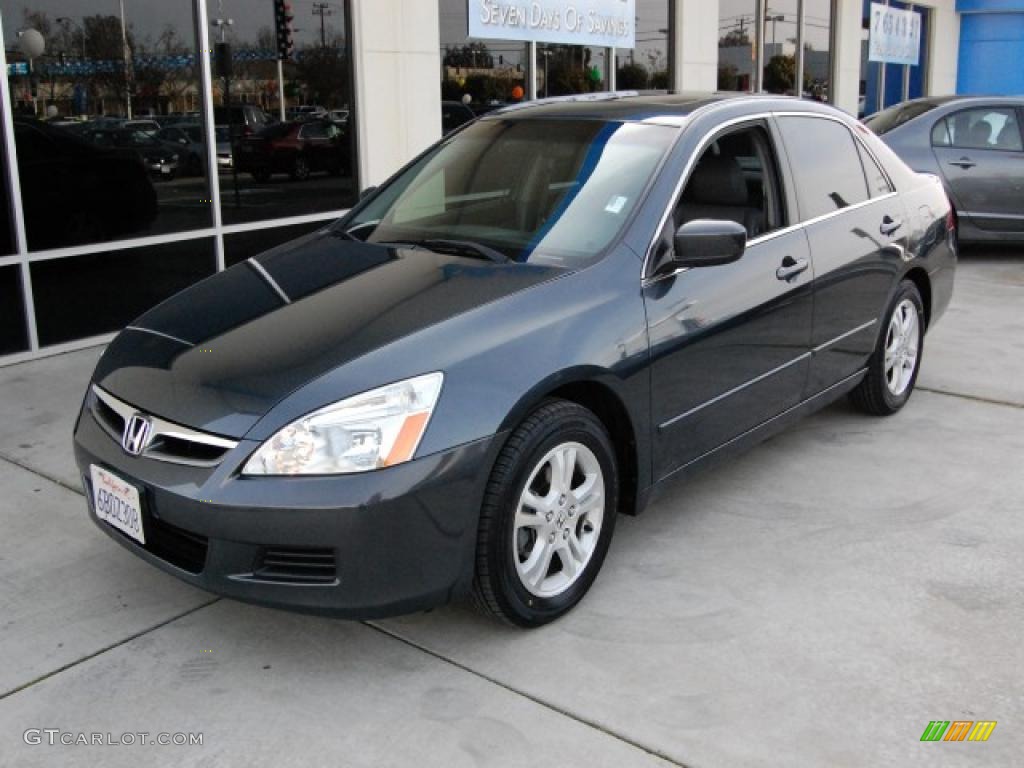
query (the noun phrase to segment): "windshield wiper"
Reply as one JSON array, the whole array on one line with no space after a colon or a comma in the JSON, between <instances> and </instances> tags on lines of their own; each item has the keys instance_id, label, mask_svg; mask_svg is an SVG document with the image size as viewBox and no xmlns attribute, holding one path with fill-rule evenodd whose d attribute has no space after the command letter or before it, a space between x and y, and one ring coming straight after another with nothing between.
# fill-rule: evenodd
<instances>
[{"instance_id":1,"label":"windshield wiper","mask_svg":"<svg viewBox=\"0 0 1024 768\"><path fill-rule=\"evenodd\" d=\"M510 260L506 255L497 250L485 245L471 241L450 239L425 239L416 243L428 249L440 252L486 259L492 262L502 264L506 263Z\"/></svg>"}]
</instances>

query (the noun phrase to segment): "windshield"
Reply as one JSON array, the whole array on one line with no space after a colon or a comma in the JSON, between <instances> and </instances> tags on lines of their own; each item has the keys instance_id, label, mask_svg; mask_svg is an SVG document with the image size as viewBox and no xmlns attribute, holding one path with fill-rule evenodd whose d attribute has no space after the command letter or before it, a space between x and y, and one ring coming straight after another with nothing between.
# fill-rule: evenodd
<instances>
[{"instance_id":1,"label":"windshield","mask_svg":"<svg viewBox=\"0 0 1024 768\"><path fill-rule=\"evenodd\" d=\"M442 239L468 242L492 249L515 261L577 266L596 257L619 232L676 134L675 128L590 120L483 120L443 143L411 167L356 216L342 222L346 233L371 243L411 243Z\"/></svg>"},{"instance_id":2,"label":"windshield","mask_svg":"<svg viewBox=\"0 0 1024 768\"><path fill-rule=\"evenodd\" d=\"M939 104L929 101L916 101L897 105L877 113L868 118L864 122L870 129L880 136L934 109Z\"/></svg>"}]
</instances>

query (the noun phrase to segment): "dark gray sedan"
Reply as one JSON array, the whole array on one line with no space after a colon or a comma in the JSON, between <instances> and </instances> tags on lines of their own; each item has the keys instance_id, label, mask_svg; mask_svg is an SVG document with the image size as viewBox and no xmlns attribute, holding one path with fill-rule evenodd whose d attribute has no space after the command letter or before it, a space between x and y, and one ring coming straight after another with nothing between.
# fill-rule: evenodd
<instances>
[{"instance_id":1,"label":"dark gray sedan","mask_svg":"<svg viewBox=\"0 0 1024 768\"><path fill-rule=\"evenodd\" d=\"M1024 241L1024 98L974 97L954 97L948 96L912 100L892 107L869 118L866 122L912 169L941 176L959 219L959 236L962 242Z\"/></svg>"},{"instance_id":2,"label":"dark gray sedan","mask_svg":"<svg viewBox=\"0 0 1024 768\"><path fill-rule=\"evenodd\" d=\"M212 592L280 607L365 618L429 608L471 591L484 609L520 626L538 626L568 612L593 584L609 546L618 513L633 514L697 469L719 463L845 394L870 415L892 415L908 403L922 359L926 331L943 315L952 293L956 256L951 208L938 178L914 173L863 125L827 106L774 97L645 95L538 104L495 111L455 131L414 160L332 226L233 266L147 312L115 339L98 362L74 433L75 451L92 517L107 534L158 567Z\"/></svg>"}]
</instances>

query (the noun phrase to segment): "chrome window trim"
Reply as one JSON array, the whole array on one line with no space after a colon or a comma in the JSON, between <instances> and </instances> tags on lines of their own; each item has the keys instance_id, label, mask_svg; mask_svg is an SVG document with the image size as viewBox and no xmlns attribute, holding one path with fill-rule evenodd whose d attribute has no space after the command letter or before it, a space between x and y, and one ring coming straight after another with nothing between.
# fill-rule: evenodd
<instances>
[{"instance_id":1,"label":"chrome window trim","mask_svg":"<svg viewBox=\"0 0 1024 768\"><path fill-rule=\"evenodd\" d=\"M220 448L226 452L238 446L238 441L195 430L150 414L117 398L93 383L91 390L94 396L127 422L133 415L142 414L148 418L152 426L149 442L141 453L141 457L172 463L193 466L210 467L218 465L221 461L221 457L211 461L195 459L187 459L163 454L159 450L151 451L154 442L160 437L167 437L211 447ZM96 415L94 409L90 408L94 419L103 431L120 445L122 436L114 434L110 427Z\"/></svg>"},{"instance_id":2,"label":"chrome window trim","mask_svg":"<svg viewBox=\"0 0 1024 768\"><path fill-rule=\"evenodd\" d=\"M779 117L807 117L832 121L844 126L855 142L860 142L882 171L893 190L886 194L870 198L859 203L786 226L747 241L748 248L866 206L892 197L898 194L890 176L869 147L857 137L845 120L838 116L813 112L791 111L770 111L741 116L722 122L703 136L687 162L673 192L670 204L665 208L645 253L641 273L641 285L644 287L684 272L689 268L682 268L666 275L648 276L648 269L657 241L678 201L698 159L707 148L713 137L736 125Z\"/></svg>"}]
</instances>

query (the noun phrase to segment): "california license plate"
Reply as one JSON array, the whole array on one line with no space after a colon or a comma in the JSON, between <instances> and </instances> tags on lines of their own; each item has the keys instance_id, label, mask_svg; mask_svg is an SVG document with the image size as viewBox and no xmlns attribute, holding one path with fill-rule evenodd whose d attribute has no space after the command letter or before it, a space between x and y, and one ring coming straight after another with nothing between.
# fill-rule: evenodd
<instances>
[{"instance_id":1,"label":"california license plate","mask_svg":"<svg viewBox=\"0 0 1024 768\"><path fill-rule=\"evenodd\" d=\"M90 466L94 507L97 517L140 543L145 545L145 538L141 513L140 494L136 487L110 472L94 465Z\"/></svg>"}]
</instances>

